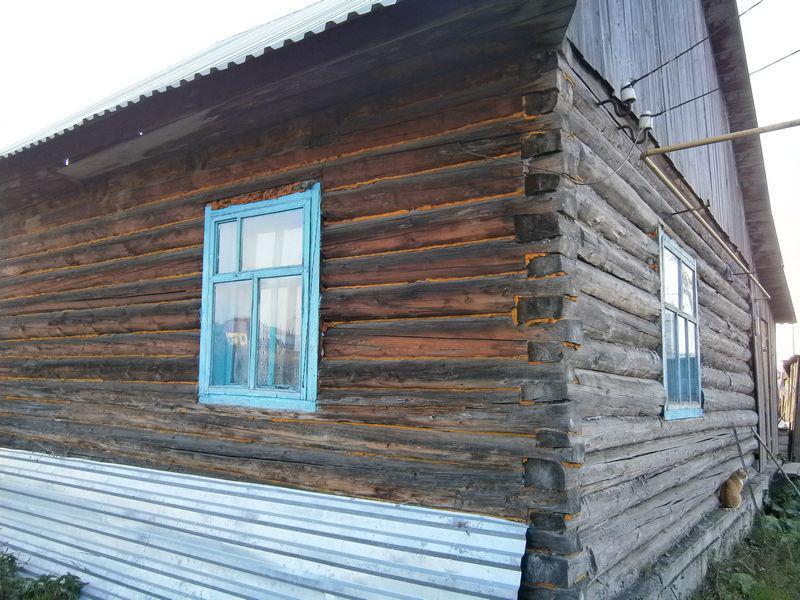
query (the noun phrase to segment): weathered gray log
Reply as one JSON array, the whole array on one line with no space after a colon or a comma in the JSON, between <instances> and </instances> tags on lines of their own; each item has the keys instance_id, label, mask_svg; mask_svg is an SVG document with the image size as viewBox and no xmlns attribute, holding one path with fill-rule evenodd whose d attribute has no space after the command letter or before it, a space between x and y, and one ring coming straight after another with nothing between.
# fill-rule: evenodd
<instances>
[{"instance_id":1,"label":"weathered gray log","mask_svg":"<svg viewBox=\"0 0 800 600\"><path fill-rule=\"evenodd\" d=\"M653 379L659 376L662 370L661 357L654 351L600 341L592 339L586 339L574 353L572 359L575 367L581 369L606 372L611 374Z\"/></svg>"},{"instance_id":2,"label":"weathered gray log","mask_svg":"<svg viewBox=\"0 0 800 600\"><path fill-rule=\"evenodd\" d=\"M581 513L575 520L575 526L581 531L585 531L608 518L622 514L630 508L670 488L687 482L711 470L715 470L730 473L741 467L737 447L733 445L697 456L678 466L642 477L592 494L587 494L582 497ZM751 439L741 447L744 454L752 461L752 453L757 447L756 439Z\"/></svg>"},{"instance_id":3,"label":"weathered gray log","mask_svg":"<svg viewBox=\"0 0 800 600\"><path fill-rule=\"evenodd\" d=\"M617 245L631 255L644 262L654 262L658 260L659 249L657 241L642 231L612 207L593 190L589 187L579 187L576 194L577 214L581 222L586 225L588 229L602 236L608 241Z\"/></svg>"},{"instance_id":4,"label":"weathered gray log","mask_svg":"<svg viewBox=\"0 0 800 600\"><path fill-rule=\"evenodd\" d=\"M661 305L658 297L596 268L579 260L575 264L575 272L577 283L581 290L606 302L620 309L645 319L657 317L661 315Z\"/></svg>"},{"instance_id":5,"label":"weathered gray log","mask_svg":"<svg viewBox=\"0 0 800 600\"><path fill-rule=\"evenodd\" d=\"M675 436L679 436L696 432L754 425L758 418L754 411L746 410L710 411L701 419L681 419L668 421L655 417L607 417L590 419L584 422L579 440L585 447L587 452L593 452L621 446L632 445Z\"/></svg>"},{"instance_id":6,"label":"weathered gray log","mask_svg":"<svg viewBox=\"0 0 800 600\"><path fill-rule=\"evenodd\" d=\"M591 339L620 344L651 350L659 350L661 343L661 327L652 320L644 319L617 308L593 296L581 292L576 302L568 304L565 314L571 318L580 319L582 323L585 336Z\"/></svg>"},{"instance_id":7,"label":"weathered gray log","mask_svg":"<svg viewBox=\"0 0 800 600\"><path fill-rule=\"evenodd\" d=\"M648 264L629 254L611 242L593 232L581 224L580 239L578 247L578 256L588 263L614 276L624 280L652 294L658 293L660 286L658 274L651 267L652 263Z\"/></svg>"},{"instance_id":8,"label":"weathered gray log","mask_svg":"<svg viewBox=\"0 0 800 600\"><path fill-rule=\"evenodd\" d=\"M728 430L709 430L657 439L653 441L617 447L587 454L581 471L583 476L583 493L587 494L611 487L625 481L629 481L646 474L655 472L684 462L703 452L709 452L735 443L732 432Z\"/></svg>"},{"instance_id":9,"label":"weathered gray log","mask_svg":"<svg viewBox=\"0 0 800 600\"><path fill-rule=\"evenodd\" d=\"M724 391L731 391L749 394L754 390L754 382L750 372L741 373L737 373L719 370L712 367L702 366L701 380L704 387L709 387Z\"/></svg>"},{"instance_id":10,"label":"weathered gray log","mask_svg":"<svg viewBox=\"0 0 800 600\"><path fill-rule=\"evenodd\" d=\"M751 352L748 346L740 344L726 336L721 334L707 326L701 320L700 327L700 348L712 348L717 352L741 361L748 362L751 358Z\"/></svg>"},{"instance_id":11,"label":"weathered gray log","mask_svg":"<svg viewBox=\"0 0 800 600\"><path fill-rule=\"evenodd\" d=\"M615 416L660 415L664 406L666 395L663 384L659 381L629 377L582 369L575 369L575 381L569 383L567 387L567 397L576 401L583 417L604 416Z\"/></svg>"},{"instance_id":12,"label":"weathered gray log","mask_svg":"<svg viewBox=\"0 0 800 600\"><path fill-rule=\"evenodd\" d=\"M717 465L682 484L669 488L630 508L620 515L603 521L581 533L582 539L594 560L597 573L601 574L640 546L643 540L647 540L659 535L680 519L684 511L711 496L715 496L720 485L737 467L734 460L727 464Z\"/></svg>"},{"instance_id":13,"label":"weathered gray log","mask_svg":"<svg viewBox=\"0 0 800 600\"><path fill-rule=\"evenodd\" d=\"M701 526L694 527L671 548L668 554L661 556L654 566L621 596L619 600L638 600L642 598L667 599L681 596L694 590L702 581L712 560L716 561L727 555L738 541L747 534L751 527L753 515L763 504L760 493L755 496L759 506L753 506L749 494L745 496L741 507L735 511L714 510L707 515ZM752 485L760 491L766 487L768 478L763 474L749 481L746 485Z\"/></svg>"},{"instance_id":14,"label":"weathered gray log","mask_svg":"<svg viewBox=\"0 0 800 600\"><path fill-rule=\"evenodd\" d=\"M744 393L719 390L713 388L703 387L704 407L705 412L736 410L756 410L756 402L755 398L748 394Z\"/></svg>"}]
</instances>

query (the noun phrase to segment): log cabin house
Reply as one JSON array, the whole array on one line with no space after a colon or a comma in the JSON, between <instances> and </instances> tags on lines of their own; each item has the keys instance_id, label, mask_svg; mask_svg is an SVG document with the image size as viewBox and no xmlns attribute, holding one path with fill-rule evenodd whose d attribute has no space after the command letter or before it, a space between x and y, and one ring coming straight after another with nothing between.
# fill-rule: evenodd
<instances>
[{"instance_id":1,"label":"log cabin house","mask_svg":"<svg viewBox=\"0 0 800 600\"><path fill-rule=\"evenodd\" d=\"M769 472L750 427L772 446L776 437L774 323L795 321L771 215L759 140L751 138L656 157L660 178L638 155L647 148L753 127L756 120L734 0L327 0L232 38L2 152L0 175L0 544L25 558L30 573L74 571L87 582L87 598L672 598L687 595L708 564L747 528ZM715 491L740 463L737 435L754 493L737 512L721 512ZM634 87L638 98L628 115L603 102L652 69ZM715 88L719 90L658 117L650 130L639 130L643 110L658 112ZM705 42L663 68L656 68L707 35ZM675 190L698 207L686 211Z\"/></svg>"}]
</instances>

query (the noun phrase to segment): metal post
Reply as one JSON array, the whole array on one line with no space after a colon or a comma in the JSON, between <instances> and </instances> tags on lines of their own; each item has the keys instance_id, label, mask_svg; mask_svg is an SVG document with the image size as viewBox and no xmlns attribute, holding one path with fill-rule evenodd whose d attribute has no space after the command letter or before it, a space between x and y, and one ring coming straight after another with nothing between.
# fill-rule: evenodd
<instances>
[{"instance_id":1,"label":"metal post","mask_svg":"<svg viewBox=\"0 0 800 600\"><path fill-rule=\"evenodd\" d=\"M742 467L745 473L747 473L747 467L744 458L737 431L735 427L733 427L733 430ZM754 510L758 510L758 506L754 492L752 488L752 484L748 476L746 483L749 490L750 494L753 504Z\"/></svg>"},{"instance_id":2,"label":"metal post","mask_svg":"<svg viewBox=\"0 0 800 600\"><path fill-rule=\"evenodd\" d=\"M782 468L780 464L755 430L751 425L750 429L753 434L756 438L760 445L765 449L769 456L776 465L778 469L787 481L793 488L800 497L800 490L794 483Z\"/></svg>"}]
</instances>

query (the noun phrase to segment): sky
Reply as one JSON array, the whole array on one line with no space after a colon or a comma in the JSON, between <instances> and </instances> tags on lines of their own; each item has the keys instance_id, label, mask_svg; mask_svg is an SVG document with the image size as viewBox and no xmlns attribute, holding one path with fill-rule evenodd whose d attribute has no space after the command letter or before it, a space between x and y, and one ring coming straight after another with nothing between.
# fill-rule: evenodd
<instances>
[{"instance_id":1,"label":"sky","mask_svg":"<svg viewBox=\"0 0 800 600\"><path fill-rule=\"evenodd\" d=\"M62 1L30 0L4 3L0 25L0 56L4 57L0 101L0 148L5 147L229 36L268 21L309 4L308 0L228 0L224 3L201 0L140 0L132 4L94 0ZM786 271L796 309L800 316L800 219L797 177L800 172L800 127L761 136L772 204ZM796 0L765 0L741 18L750 71L799 48L800 1ZM764 125L800 117L800 53L753 77L754 96L760 125ZM778 326L778 360L800 351L800 327ZM759 0L739 0L740 13Z\"/></svg>"}]
</instances>

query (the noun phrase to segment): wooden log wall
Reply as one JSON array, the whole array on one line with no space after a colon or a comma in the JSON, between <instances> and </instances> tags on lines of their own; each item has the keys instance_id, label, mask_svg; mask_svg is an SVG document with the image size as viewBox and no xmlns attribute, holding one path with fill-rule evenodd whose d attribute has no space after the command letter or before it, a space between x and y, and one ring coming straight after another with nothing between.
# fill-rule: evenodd
<instances>
[{"instance_id":1,"label":"wooden log wall","mask_svg":"<svg viewBox=\"0 0 800 600\"><path fill-rule=\"evenodd\" d=\"M507 31L480 38L462 32L445 44L421 39L405 41L406 54L373 69L369 80L353 73L336 82L339 98L331 98L331 71L325 72L326 89L302 91L318 105L283 115L269 107L249 108L222 138L198 136L171 152L81 183L72 181L65 192L17 205L5 214L0 235L0 445L443 508L453 508L525 521L531 508L575 512L573 466L581 460L580 449L568 436L579 425L563 395L572 372L565 362L529 359L532 343L577 344L579 333L570 322L551 318L552 306L575 294L571 280L531 277L527 265L536 257L570 251L562 238L537 235L534 221L554 212L557 200L543 204L526 193L520 156L523 135L540 130L547 117L525 111L525 100L554 90L555 54L531 50L529 36ZM322 181L322 351L317 412L300 413L197 404L197 386L203 211L207 202L257 200L278 194L300 181Z\"/></svg>"},{"instance_id":2,"label":"wooden log wall","mask_svg":"<svg viewBox=\"0 0 800 600\"><path fill-rule=\"evenodd\" d=\"M737 427L747 462L752 465L757 444L748 427L758 424L751 350L752 326L750 291L744 279L730 276L734 268L721 249L697 224L691 214L673 214L681 208L673 195L635 156L614 175L607 177L624 160L631 143L610 113L596 103L606 95L605 84L567 43L559 68L565 84L552 122L558 126L546 135L528 136L522 147L528 162L526 188L547 196L570 197L560 230L576 241L570 252L536 258L528 264L529 274L536 277L572 277L576 289L560 316L577 322L583 339L558 354L575 369L564 396L583 421L576 437L586 454L578 470L580 510L568 515L533 514L532 543L554 552L546 560L561 565L559 576L528 587L529 597L577 597L582 591L590 598L612 598L634 583L643 569L688 533L704 514L718 506L717 487L741 465L732 428ZM666 397L662 381L658 230L662 227L697 259L700 314L700 344L705 415L701 418L667 421L661 417ZM662 165L678 180L680 175L666 159ZM532 341L536 357L547 355Z\"/></svg>"}]
</instances>

